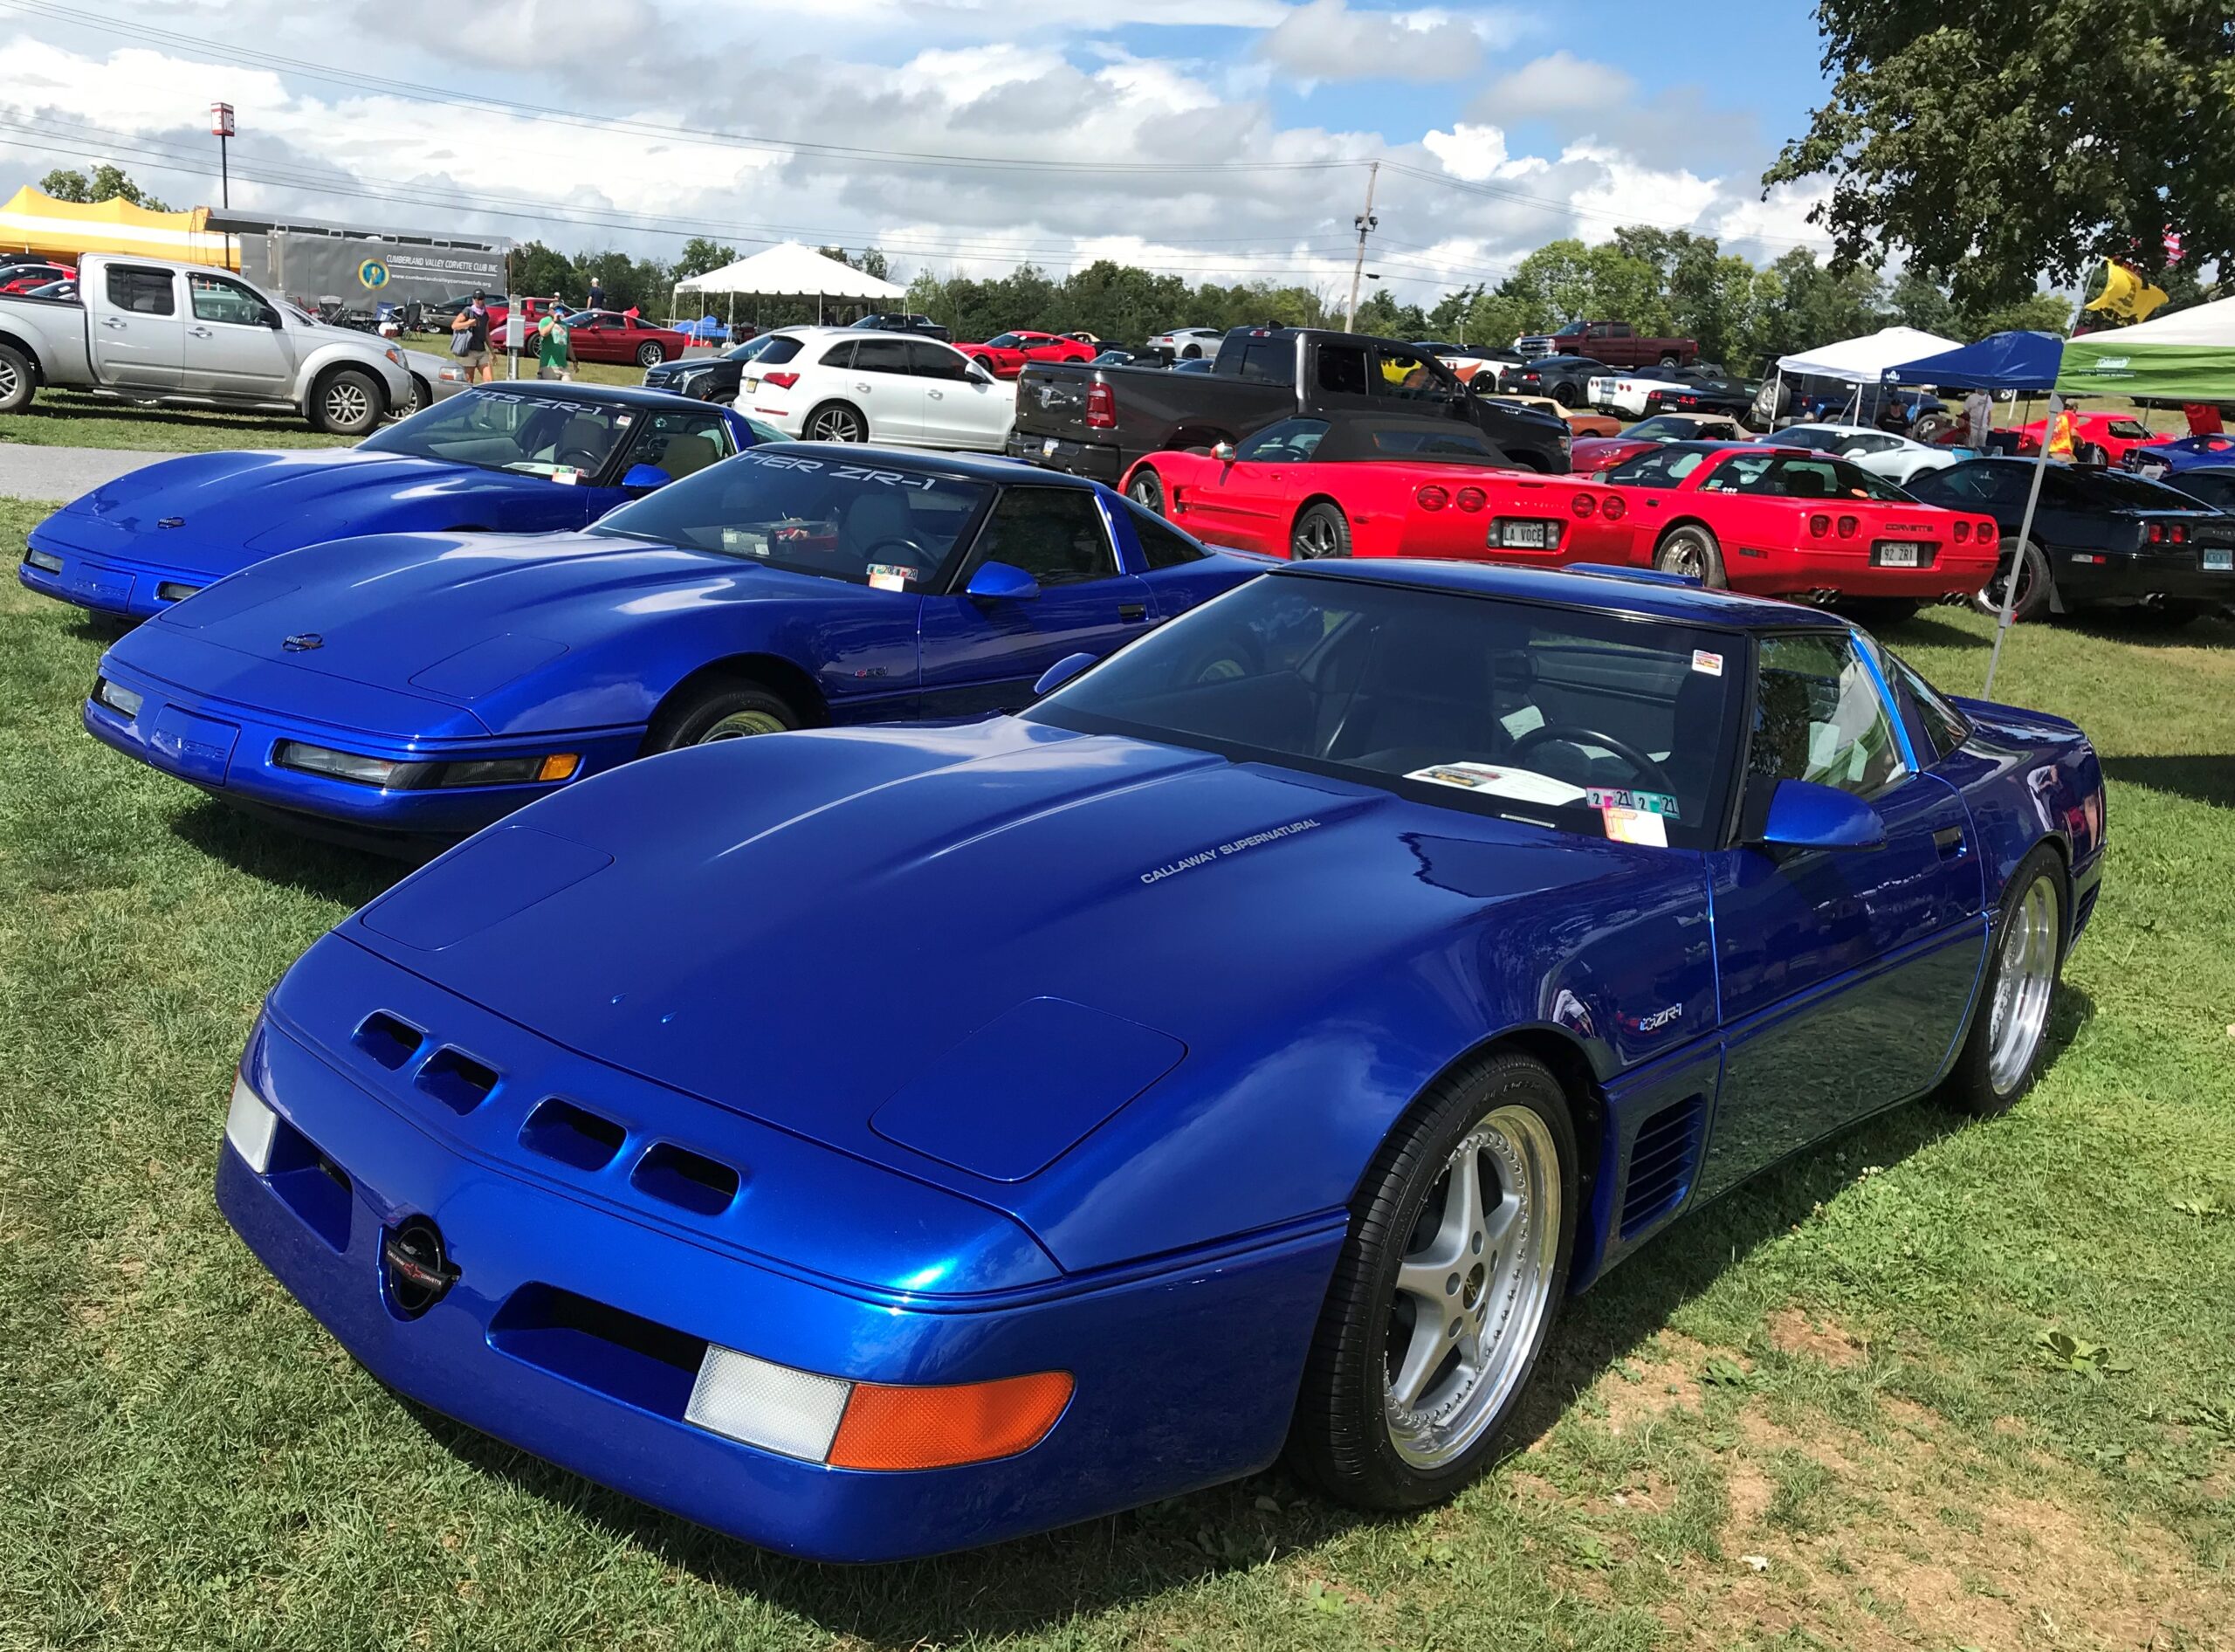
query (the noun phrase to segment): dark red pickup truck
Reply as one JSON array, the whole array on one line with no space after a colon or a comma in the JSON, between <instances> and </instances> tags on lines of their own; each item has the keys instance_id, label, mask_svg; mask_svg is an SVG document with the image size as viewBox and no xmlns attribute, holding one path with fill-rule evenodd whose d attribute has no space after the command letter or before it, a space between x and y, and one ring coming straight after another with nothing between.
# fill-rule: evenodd
<instances>
[{"instance_id":1,"label":"dark red pickup truck","mask_svg":"<svg viewBox=\"0 0 2235 1652\"><path fill-rule=\"evenodd\" d=\"M1526 335L1515 341L1517 352L1529 358L1553 353L1584 354L1607 364L1624 368L1688 365L1698 357L1697 341L1688 338L1664 338L1639 335L1626 321L1571 321L1551 334Z\"/></svg>"}]
</instances>

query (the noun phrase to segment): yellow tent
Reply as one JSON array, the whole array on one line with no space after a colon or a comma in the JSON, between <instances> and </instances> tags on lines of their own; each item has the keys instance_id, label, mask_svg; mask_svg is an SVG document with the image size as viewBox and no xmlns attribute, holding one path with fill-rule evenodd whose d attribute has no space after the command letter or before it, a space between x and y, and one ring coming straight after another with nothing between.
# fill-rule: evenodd
<instances>
[{"instance_id":1,"label":"yellow tent","mask_svg":"<svg viewBox=\"0 0 2235 1652\"><path fill-rule=\"evenodd\" d=\"M153 212L117 197L94 204L60 201L27 184L0 207L0 250L21 250L72 260L82 252L119 252L237 269L237 250L231 236L209 230L207 208L174 212Z\"/></svg>"}]
</instances>

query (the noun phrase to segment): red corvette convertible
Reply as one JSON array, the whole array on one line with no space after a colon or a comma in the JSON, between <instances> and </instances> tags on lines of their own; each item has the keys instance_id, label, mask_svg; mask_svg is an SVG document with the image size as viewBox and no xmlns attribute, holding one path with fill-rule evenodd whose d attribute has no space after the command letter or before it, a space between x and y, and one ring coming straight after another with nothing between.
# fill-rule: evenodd
<instances>
[{"instance_id":1,"label":"red corvette convertible","mask_svg":"<svg viewBox=\"0 0 2235 1652\"><path fill-rule=\"evenodd\" d=\"M569 313L561 323L570 329L574 356L584 361L632 363L647 368L683 355L691 341L680 332L650 324L638 317L609 311L588 311Z\"/></svg>"},{"instance_id":2,"label":"red corvette convertible","mask_svg":"<svg viewBox=\"0 0 2235 1652\"><path fill-rule=\"evenodd\" d=\"M960 343L955 347L1001 380L1014 380L1029 361L1090 361L1098 352L1097 348L1076 339L1034 331L1005 332L982 343Z\"/></svg>"},{"instance_id":3,"label":"red corvette convertible","mask_svg":"<svg viewBox=\"0 0 2235 1652\"><path fill-rule=\"evenodd\" d=\"M1695 575L1707 584L1765 595L1827 593L1867 601L1881 619L1895 618L1928 601L1977 592L1993 575L1999 555L1994 519L1925 505L1847 461L1813 451L1759 444L1676 443L1658 447L1613 467L1590 490L1576 489L1568 513L1498 518L1490 524L1490 542L1499 561L1626 564Z\"/></svg>"},{"instance_id":4,"label":"red corvette convertible","mask_svg":"<svg viewBox=\"0 0 2235 1652\"><path fill-rule=\"evenodd\" d=\"M1550 486L1532 473L1504 471L1499 456L1478 429L1438 418L1338 414L1284 420L1260 430L1235 447L1152 453L1136 463L1124 479L1127 495L1207 542L1281 556L1421 556L1451 560L1489 560L1483 514L1492 497L1503 500L1523 485Z\"/></svg>"}]
</instances>

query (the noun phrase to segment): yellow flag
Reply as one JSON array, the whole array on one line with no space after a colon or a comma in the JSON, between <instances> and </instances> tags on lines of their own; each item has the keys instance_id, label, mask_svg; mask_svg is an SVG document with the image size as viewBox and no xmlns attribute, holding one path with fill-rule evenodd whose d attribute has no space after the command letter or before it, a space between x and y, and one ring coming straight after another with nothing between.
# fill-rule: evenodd
<instances>
[{"instance_id":1,"label":"yellow flag","mask_svg":"<svg viewBox=\"0 0 2235 1652\"><path fill-rule=\"evenodd\" d=\"M2135 272L2120 263L2106 258L2104 291L2083 307L2091 312L2105 312L2130 321L2141 321L2168 301L2168 295L2162 290L2143 281Z\"/></svg>"}]
</instances>

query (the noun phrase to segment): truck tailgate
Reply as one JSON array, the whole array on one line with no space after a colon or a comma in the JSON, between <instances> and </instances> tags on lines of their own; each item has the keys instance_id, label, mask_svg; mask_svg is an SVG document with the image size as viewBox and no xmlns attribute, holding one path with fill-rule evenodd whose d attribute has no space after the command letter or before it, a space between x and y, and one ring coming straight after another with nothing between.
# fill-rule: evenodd
<instances>
[{"instance_id":1,"label":"truck tailgate","mask_svg":"<svg viewBox=\"0 0 2235 1652\"><path fill-rule=\"evenodd\" d=\"M1092 373L1063 364L1032 363L1025 368L1018 382L1014 429L1021 436L1076 442L1086 437L1086 397L1093 381Z\"/></svg>"}]
</instances>

